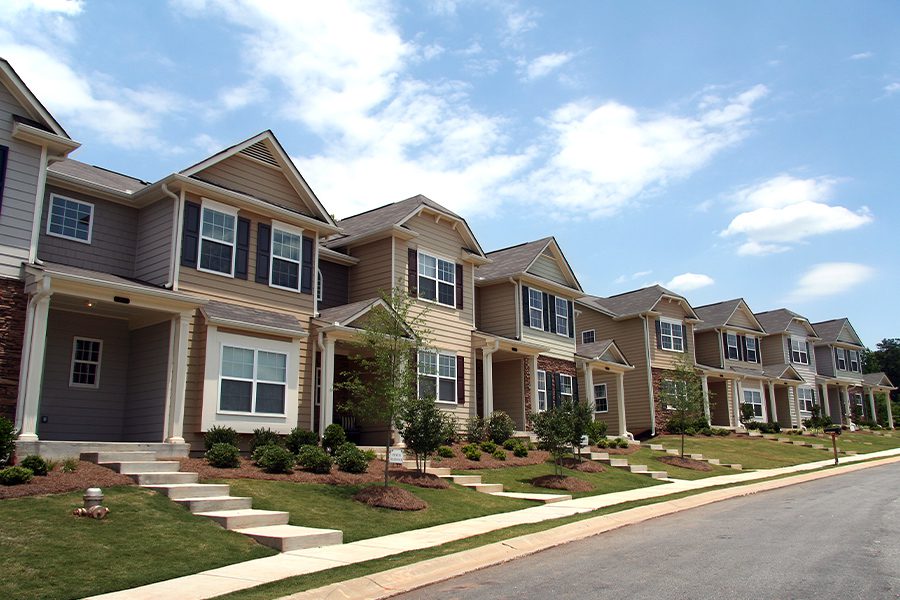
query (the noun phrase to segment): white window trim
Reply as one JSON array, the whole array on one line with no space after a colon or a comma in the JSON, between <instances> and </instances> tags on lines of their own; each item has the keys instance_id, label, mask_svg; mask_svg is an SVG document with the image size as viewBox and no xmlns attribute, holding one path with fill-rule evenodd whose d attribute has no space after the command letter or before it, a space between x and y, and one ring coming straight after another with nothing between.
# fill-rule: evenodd
<instances>
[{"instance_id":1,"label":"white window trim","mask_svg":"<svg viewBox=\"0 0 900 600\"><path fill-rule=\"evenodd\" d=\"M726 332L726 345L725 354L727 359L732 360L740 360L739 339L737 333L731 332ZM729 352L733 347L735 354L734 358L731 357ZM734 345L732 346L730 339L732 336L734 339Z\"/></svg>"},{"instance_id":2,"label":"white window trim","mask_svg":"<svg viewBox=\"0 0 900 600\"><path fill-rule=\"evenodd\" d=\"M457 353L435 350L421 350L419 353L435 354L436 374L424 374L418 371L418 365L421 361L417 356L417 393L419 393L418 386L418 379L422 377L433 377L435 380L435 402L440 404L453 405L458 405L457 388L458 377L457 366ZM442 380L446 381L453 380L453 389L454 399L451 401L440 399L440 384ZM440 375L440 357L450 357L452 360L454 374L452 378Z\"/></svg>"},{"instance_id":3,"label":"white window trim","mask_svg":"<svg viewBox=\"0 0 900 600\"><path fill-rule=\"evenodd\" d=\"M221 401L221 387L223 379L248 382L252 383L251 392L251 411L223 410L217 406L217 414L261 416L284 416L287 409L288 399L286 395L284 400L285 408L284 412L278 413L269 413L256 410L257 388L257 383L265 383L285 386L285 394L287 394L287 383L288 375L286 370L285 377L286 381L280 382L259 379L257 376L258 364L258 355L260 351L284 355L287 370L288 355L283 352L276 352L271 350L258 348L247 345L241 346L230 343L220 343L220 355L225 346L245 350L253 351L254 358L253 362L254 376L250 379L232 376L227 377L223 376L220 369L218 381L219 385L219 401Z\"/></svg>"},{"instance_id":4,"label":"white window trim","mask_svg":"<svg viewBox=\"0 0 900 600\"><path fill-rule=\"evenodd\" d=\"M684 388L684 392L685 396L687 392L686 387L686 382L680 380L672 379L662 379L660 383L660 389L667 382L671 383L675 388L675 394L681 395L678 389L680 385ZM665 408L667 410L675 410L675 406L670 404L666 403Z\"/></svg>"},{"instance_id":5,"label":"white window trim","mask_svg":"<svg viewBox=\"0 0 900 600\"><path fill-rule=\"evenodd\" d=\"M564 298L556 296L555 298L556 326L556 334L568 338L569 324L568 301ZM565 314L561 315L559 312L559 306L561 302L565 307ZM560 319L564 319L565 325L560 332Z\"/></svg>"},{"instance_id":6,"label":"white window trim","mask_svg":"<svg viewBox=\"0 0 900 600\"><path fill-rule=\"evenodd\" d=\"M197 253L197 270L203 272L230 278L234 278L235 269L238 220L238 208L217 202L202 197L198 236ZM201 260L203 241L206 239L213 243L225 245L230 245L223 241L203 237L203 214L207 209L217 212L225 213L234 217L234 239L231 245L232 249L231 256L231 268L230 273L225 273L218 271L201 267Z\"/></svg>"},{"instance_id":7,"label":"white window trim","mask_svg":"<svg viewBox=\"0 0 900 600\"><path fill-rule=\"evenodd\" d=\"M848 364L846 350L842 348L836 348L835 357L835 366L837 370L848 371ZM842 368L841 364L842 359L845 364Z\"/></svg>"},{"instance_id":8,"label":"white window trim","mask_svg":"<svg viewBox=\"0 0 900 600\"><path fill-rule=\"evenodd\" d=\"M745 336L745 362L758 362L759 344L759 340L754 336ZM752 341L755 347L751 350L747 345L746 342ZM751 351L753 354L753 358L751 361L750 356Z\"/></svg>"},{"instance_id":9,"label":"white window trim","mask_svg":"<svg viewBox=\"0 0 900 600\"><path fill-rule=\"evenodd\" d=\"M861 372L861 358L859 350L849 350L847 354L848 354L848 366L851 372ZM853 363L856 362L856 368L854 368ZM853 359L855 354L855 360Z\"/></svg>"},{"instance_id":10,"label":"white window trim","mask_svg":"<svg viewBox=\"0 0 900 600\"><path fill-rule=\"evenodd\" d=\"M269 286L273 288L299 293L302 287L303 239L303 229L284 223L272 220L270 238L269 275ZM276 256L274 250L274 241L276 230L295 235L300 237L300 242L299 257L297 261L287 258ZM297 264L298 272L298 286L295 288L273 284L274 263L275 265L275 259Z\"/></svg>"},{"instance_id":11,"label":"white window trim","mask_svg":"<svg viewBox=\"0 0 900 600\"><path fill-rule=\"evenodd\" d=\"M811 406L817 405L813 388L807 387L797 387L798 399L801 407L800 412L802 413L811 414L811 407L806 409L806 399L798 394L802 391L809 392L811 401Z\"/></svg>"},{"instance_id":12,"label":"white window trim","mask_svg":"<svg viewBox=\"0 0 900 600\"><path fill-rule=\"evenodd\" d=\"M574 401L574 378L570 375L562 373L559 373L560 391L559 395L560 397L560 402L563 402L564 396L568 396L570 400ZM569 388L571 391L571 393L565 394L562 392L563 384L562 385L563 378L567 378L569 381Z\"/></svg>"},{"instance_id":13,"label":"white window trim","mask_svg":"<svg viewBox=\"0 0 900 600\"><path fill-rule=\"evenodd\" d=\"M608 399L608 389L606 383L594 384L594 398L595 402L594 411L596 413L608 413L609 404ZM602 410L597 408L597 400L602 398L606 404L606 409ZM602 395L598 393L598 389L602 388L603 392Z\"/></svg>"},{"instance_id":14,"label":"white window trim","mask_svg":"<svg viewBox=\"0 0 900 600\"><path fill-rule=\"evenodd\" d=\"M809 356L806 350L806 340L803 338L793 336L790 338L791 342L790 362L795 364L810 365ZM806 361L800 360L794 360L794 343L797 342L797 350L798 356L802 357L805 356Z\"/></svg>"},{"instance_id":15,"label":"white window trim","mask_svg":"<svg viewBox=\"0 0 900 600\"><path fill-rule=\"evenodd\" d=\"M685 353L683 338L686 330L684 322L676 319L661 317L660 320L660 345L662 350L669 352ZM674 341L675 337L674 333L667 335L662 332L662 323L667 323L673 326L679 326L682 330L682 336L676 336L682 339L682 348L678 349L674 347ZM671 348L665 348L665 341L667 337L671 340Z\"/></svg>"},{"instance_id":16,"label":"white window trim","mask_svg":"<svg viewBox=\"0 0 900 600\"><path fill-rule=\"evenodd\" d=\"M596 334L594 329L592 329L588 330L582 331L581 338L582 336L582 343L586 344L588 343L592 343L596 341ZM590 341L586 341L585 335L589 333L593 339L589 342Z\"/></svg>"},{"instance_id":17,"label":"white window trim","mask_svg":"<svg viewBox=\"0 0 900 600\"><path fill-rule=\"evenodd\" d=\"M417 252L417 265L416 270L417 274L416 289L419 290L419 278L425 278L435 281L435 300L424 298L418 293L417 299L444 307L452 308L456 309L456 265L455 261L447 259L429 251L419 249ZM423 255L435 259L435 277L433 278L420 272L421 260ZM440 293L439 289L441 283L453 286L453 298L450 304L440 302ZM439 276L440 270L440 261L448 263L454 268L451 271L453 278L452 282L442 281Z\"/></svg>"},{"instance_id":18,"label":"white window trim","mask_svg":"<svg viewBox=\"0 0 900 600\"><path fill-rule=\"evenodd\" d=\"M543 319L544 315L543 306L543 293L539 290L532 288L528 288L529 299L529 322L528 324L530 328L543 331L544 327ZM533 325L532 311L538 311L540 317L538 326ZM539 307L535 307L532 303L532 294L535 294L539 300Z\"/></svg>"},{"instance_id":19,"label":"white window trim","mask_svg":"<svg viewBox=\"0 0 900 600\"><path fill-rule=\"evenodd\" d=\"M74 336L72 346L72 354L69 373L69 388L92 389L99 389L100 385L100 378L103 353L103 342L101 339L89 338L81 336ZM96 364L97 368L94 384L73 383L74 367L77 362L91 364ZM91 361L76 361L76 349L78 341L94 342L99 343L98 359L95 363Z\"/></svg>"},{"instance_id":20,"label":"white window trim","mask_svg":"<svg viewBox=\"0 0 900 600\"><path fill-rule=\"evenodd\" d=\"M538 403L535 408L535 412L545 412L549 406L548 401L548 397L547 374L545 370L536 370L536 379L535 384L537 401ZM544 409L540 408L540 395L543 391L544 397ZM544 386L542 390L540 386L540 381L543 377Z\"/></svg>"},{"instance_id":21,"label":"white window trim","mask_svg":"<svg viewBox=\"0 0 900 600\"><path fill-rule=\"evenodd\" d=\"M761 409L762 416L755 416L754 414L753 420L759 422L767 422L767 412L765 398L762 388L743 388L743 394L742 403L750 404L755 406L757 403L747 401L747 393L751 394L755 393L759 395L760 400L759 405Z\"/></svg>"},{"instance_id":22,"label":"white window trim","mask_svg":"<svg viewBox=\"0 0 900 600\"><path fill-rule=\"evenodd\" d=\"M95 219L95 205L92 203L76 199L59 194L51 194L47 215L46 224L46 233L48 236L55 237L89 245L91 244L93 227ZM50 230L53 213L53 204L55 199L63 200L90 207L90 220L88 230L88 236L86 241L79 238L59 233L53 232Z\"/></svg>"},{"instance_id":23,"label":"white window trim","mask_svg":"<svg viewBox=\"0 0 900 600\"><path fill-rule=\"evenodd\" d=\"M858 393L854 393L854 404L861 407L864 406L863 396L862 394L857 392Z\"/></svg>"}]
</instances>

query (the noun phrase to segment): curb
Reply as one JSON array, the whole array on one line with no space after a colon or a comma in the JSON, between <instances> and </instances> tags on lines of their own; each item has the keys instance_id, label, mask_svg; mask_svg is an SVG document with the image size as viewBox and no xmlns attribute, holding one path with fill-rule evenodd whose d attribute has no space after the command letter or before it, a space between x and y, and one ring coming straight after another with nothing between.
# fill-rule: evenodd
<instances>
[{"instance_id":1,"label":"curb","mask_svg":"<svg viewBox=\"0 0 900 600\"><path fill-rule=\"evenodd\" d=\"M791 476L775 480L700 493L682 498L635 508L583 520L542 531L419 562L358 578L344 581L282 597L278 600L319 600L329 598L345 600L376 600L393 596L459 576L470 572L528 556L550 548L656 518L730 499L782 488L807 482L899 462L900 456L832 468L827 470Z\"/></svg>"}]
</instances>

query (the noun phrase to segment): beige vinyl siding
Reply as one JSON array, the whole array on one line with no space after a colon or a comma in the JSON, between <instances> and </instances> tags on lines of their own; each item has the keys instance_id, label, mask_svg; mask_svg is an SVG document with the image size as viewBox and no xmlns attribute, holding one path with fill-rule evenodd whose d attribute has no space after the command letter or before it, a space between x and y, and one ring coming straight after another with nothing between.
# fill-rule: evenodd
<instances>
[{"instance_id":1,"label":"beige vinyl siding","mask_svg":"<svg viewBox=\"0 0 900 600\"><path fill-rule=\"evenodd\" d=\"M651 352L651 365L655 368L670 369L674 368L679 358L686 353L666 350L657 347L655 323L650 322ZM653 309L658 312L664 317L683 321L687 315L679 302L666 299L661 299ZM695 362L695 342L693 332L693 325L685 323L687 346L687 353L691 362Z\"/></svg>"},{"instance_id":2,"label":"beige vinyl siding","mask_svg":"<svg viewBox=\"0 0 900 600\"><path fill-rule=\"evenodd\" d=\"M593 412L595 420L604 421L608 426L607 435L618 435L622 434L618 427L618 403L617 378L616 374L603 370L594 369L592 373L593 385L606 384L608 411L604 413ZM587 400L588 394L583 369L578 369L579 389L584 390L580 395Z\"/></svg>"},{"instance_id":3,"label":"beige vinyl siding","mask_svg":"<svg viewBox=\"0 0 900 600\"><path fill-rule=\"evenodd\" d=\"M351 303L381 296L381 292L391 289L392 283L397 280L391 273L391 238L386 238L377 241L350 248L350 255L359 259L359 263L351 267L349 275L349 299ZM405 256L403 262L404 266L406 262Z\"/></svg>"},{"instance_id":4,"label":"beige vinyl siding","mask_svg":"<svg viewBox=\"0 0 900 600\"><path fill-rule=\"evenodd\" d=\"M764 365L781 364L790 363L790 358L787 353L786 337L780 334L765 336L761 341L762 360Z\"/></svg>"},{"instance_id":5,"label":"beige vinyl siding","mask_svg":"<svg viewBox=\"0 0 900 600\"><path fill-rule=\"evenodd\" d=\"M809 359L809 365L804 365L791 362L788 350L788 344L789 336L779 337L786 356L785 362L791 364L795 370L799 373L807 384L815 385L815 381L817 372L817 356L812 341L809 341L810 354ZM789 335L794 335L806 339L808 334L806 328L795 320L791 324L788 328ZM830 356L827 363L831 364ZM817 398L820 391L816 391Z\"/></svg>"},{"instance_id":6,"label":"beige vinyl siding","mask_svg":"<svg viewBox=\"0 0 900 600\"><path fill-rule=\"evenodd\" d=\"M555 258L542 253L535 261L533 265L528 270L529 273L569 287L570 283L566 278L560 266Z\"/></svg>"},{"instance_id":7,"label":"beige vinyl siding","mask_svg":"<svg viewBox=\"0 0 900 600\"><path fill-rule=\"evenodd\" d=\"M244 157L239 154L230 157L197 173L196 178L218 185L227 189L244 193L280 206L298 211L307 216L315 216L308 205L286 178L280 168L268 166Z\"/></svg>"},{"instance_id":8,"label":"beige vinyl siding","mask_svg":"<svg viewBox=\"0 0 900 600\"><path fill-rule=\"evenodd\" d=\"M122 439L126 441L163 442L168 372L169 346L171 322L165 322L131 331L129 357L129 371Z\"/></svg>"},{"instance_id":9,"label":"beige vinyl siding","mask_svg":"<svg viewBox=\"0 0 900 600\"><path fill-rule=\"evenodd\" d=\"M164 285L169 279L169 271L171 259L174 200L164 199L141 209L138 214L138 228L135 255L134 277L138 279L157 285Z\"/></svg>"},{"instance_id":10,"label":"beige vinyl siding","mask_svg":"<svg viewBox=\"0 0 900 600\"><path fill-rule=\"evenodd\" d=\"M695 353L699 364L716 367L721 367L720 345L721 341L721 335L715 330L699 332L694 335L696 348Z\"/></svg>"},{"instance_id":11,"label":"beige vinyl siding","mask_svg":"<svg viewBox=\"0 0 900 600\"><path fill-rule=\"evenodd\" d=\"M478 310L477 329L509 338L515 338L517 334L516 329L517 314L523 309L516 301L516 287L513 283L505 282L489 286L478 288Z\"/></svg>"},{"instance_id":12,"label":"beige vinyl siding","mask_svg":"<svg viewBox=\"0 0 900 600\"><path fill-rule=\"evenodd\" d=\"M41 149L37 146L13 139L11 135L13 127L12 116L28 114L4 85L0 85L0 143L9 148L5 182L0 213L0 277L19 278L22 263L27 262L30 248L37 190L37 182L41 164Z\"/></svg>"},{"instance_id":13,"label":"beige vinyl siding","mask_svg":"<svg viewBox=\"0 0 900 600\"><path fill-rule=\"evenodd\" d=\"M761 364L757 363L730 359L726 358L725 361L725 367L738 367L742 369L757 371L761 373L763 368Z\"/></svg>"},{"instance_id":14,"label":"beige vinyl siding","mask_svg":"<svg viewBox=\"0 0 900 600\"><path fill-rule=\"evenodd\" d=\"M41 223L38 251L38 257L44 261L55 262L129 278L134 277L135 251L138 216L137 209L53 186L47 186ZM91 240L89 244L69 239L47 234L47 221L51 208L51 195L57 195L92 204L93 208Z\"/></svg>"},{"instance_id":15,"label":"beige vinyl siding","mask_svg":"<svg viewBox=\"0 0 900 600\"><path fill-rule=\"evenodd\" d=\"M573 356L576 349L575 339L558 334L535 329L525 325L523 329L522 341L542 346L548 349L540 353L543 355L569 361L573 360Z\"/></svg>"},{"instance_id":16,"label":"beige vinyl siding","mask_svg":"<svg viewBox=\"0 0 900 600\"><path fill-rule=\"evenodd\" d=\"M517 431L525 431L524 400L524 390L523 386L524 380L523 359L513 359L508 361L494 362L492 366L492 373L494 385L494 410L504 411L514 420Z\"/></svg>"},{"instance_id":17,"label":"beige vinyl siding","mask_svg":"<svg viewBox=\"0 0 900 600\"><path fill-rule=\"evenodd\" d=\"M752 319L747 313L748 312L740 305L728 321L728 324L736 327L740 327L753 330L758 330L758 325L755 324Z\"/></svg>"}]
</instances>

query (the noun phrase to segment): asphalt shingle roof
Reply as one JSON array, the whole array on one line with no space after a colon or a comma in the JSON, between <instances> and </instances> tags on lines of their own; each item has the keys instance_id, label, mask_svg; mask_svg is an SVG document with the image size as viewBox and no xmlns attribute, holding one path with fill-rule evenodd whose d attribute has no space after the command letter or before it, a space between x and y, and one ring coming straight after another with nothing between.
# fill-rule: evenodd
<instances>
[{"instance_id":1,"label":"asphalt shingle roof","mask_svg":"<svg viewBox=\"0 0 900 600\"><path fill-rule=\"evenodd\" d=\"M703 322L694 329L700 331L721 327L725 325L740 303L742 299L734 299L698 307L694 307L694 311Z\"/></svg>"},{"instance_id":2,"label":"asphalt shingle roof","mask_svg":"<svg viewBox=\"0 0 900 600\"><path fill-rule=\"evenodd\" d=\"M49 171L58 173L110 188L125 193L135 193L151 184L137 178L118 173L71 159L66 159L55 163L48 167Z\"/></svg>"},{"instance_id":3,"label":"asphalt shingle roof","mask_svg":"<svg viewBox=\"0 0 900 600\"><path fill-rule=\"evenodd\" d=\"M476 272L476 279L484 281L489 281L508 277L525 272L527 268L551 241L552 237L546 237L541 239L493 251L485 255L494 262L479 267Z\"/></svg>"},{"instance_id":4,"label":"asphalt shingle roof","mask_svg":"<svg viewBox=\"0 0 900 600\"><path fill-rule=\"evenodd\" d=\"M811 324L823 342L836 342L844 325L848 322L847 318L840 318Z\"/></svg>"},{"instance_id":5,"label":"asphalt shingle roof","mask_svg":"<svg viewBox=\"0 0 900 600\"><path fill-rule=\"evenodd\" d=\"M586 296L580 300L594 304L618 316L637 314L652 310L663 295L669 295L687 301L680 295L658 285L648 287L608 297Z\"/></svg>"},{"instance_id":6,"label":"asphalt shingle roof","mask_svg":"<svg viewBox=\"0 0 900 600\"><path fill-rule=\"evenodd\" d=\"M298 319L293 315L210 300L203 308L204 313L212 320L222 320L279 329L289 333L302 333L303 329Z\"/></svg>"},{"instance_id":7,"label":"asphalt shingle roof","mask_svg":"<svg viewBox=\"0 0 900 600\"><path fill-rule=\"evenodd\" d=\"M782 308L753 314L761 324L767 333L781 333L787 331L793 319L798 318L806 321L805 317L787 309Z\"/></svg>"},{"instance_id":8,"label":"asphalt shingle roof","mask_svg":"<svg viewBox=\"0 0 900 600\"><path fill-rule=\"evenodd\" d=\"M609 339L604 339L589 343L584 343L578 342L576 345L576 354L580 356L593 359L602 356L613 344L615 340Z\"/></svg>"},{"instance_id":9,"label":"asphalt shingle roof","mask_svg":"<svg viewBox=\"0 0 900 600\"><path fill-rule=\"evenodd\" d=\"M319 318L330 323L338 323L345 324L346 320L365 308L377 302L379 298L372 298L352 303L341 305L321 310L319 314Z\"/></svg>"}]
</instances>

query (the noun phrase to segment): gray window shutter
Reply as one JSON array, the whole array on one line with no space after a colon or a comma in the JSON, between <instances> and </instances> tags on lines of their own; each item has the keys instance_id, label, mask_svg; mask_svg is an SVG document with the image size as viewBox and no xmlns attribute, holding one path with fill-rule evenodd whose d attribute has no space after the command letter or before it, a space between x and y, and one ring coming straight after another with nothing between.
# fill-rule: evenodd
<instances>
[{"instance_id":1,"label":"gray window shutter","mask_svg":"<svg viewBox=\"0 0 900 600\"><path fill-rule=\"evenodd\" d=\"M530 325L530 311L529 288L525 285L521 286L522 294L522 298L523 330Z\"/></svg>"},{"instance_id":2,"label":"gray window shutter","mask_svg":"<svg viewBox=\"0 0 900 600\"><path fill-rule=\"evenodd\" d=\"M300 291L303 293L311 294L313 289L313 237L303 236L301 250L301 287Z\"/></svg>"},{"instance_id":3,"label":"gray window shutter","mask_svg":"<svg viewBox=\"0 0 900 600\"><path fill-rule=\"evenodd\" d=\"M200 214L201 208L199 204L192 202L185 202L183 212L182 237L182 249L181 264L186 267L197 268L197 263L199 238L200 224Z\"/></svg>"},{"instance_id":4,"label":"gray window shutter","mask_svg":"<svg viewBox=\"0 0 900 600\"><path fill-rule=\"evenodd\" d=\"M412 248L408 248L408 290L409 296L414 298L417 297L417 251Z\"/></svg>"}]
</instances>

